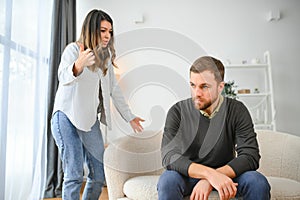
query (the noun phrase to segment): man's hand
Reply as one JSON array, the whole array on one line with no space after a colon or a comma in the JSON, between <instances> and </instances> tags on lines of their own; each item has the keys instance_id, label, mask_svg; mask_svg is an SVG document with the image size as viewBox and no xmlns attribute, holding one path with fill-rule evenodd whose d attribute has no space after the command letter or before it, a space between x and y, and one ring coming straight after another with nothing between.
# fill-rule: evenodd
<instances>
[{"instance_id":1,"label":"man's hand","mask_svg":"<svg viewBox=\"0 0 300 200\"><path fill-rule=\"evenodd\" d=\"M77 59L74 64L73 68L73 72L74 76L77 76L84 70L82 69L86 66L90 66L94 64L95 62L95 56L92 50L90 49L88 49L84 50L84 48L83 44L80 44L80 50L79 55Z\"/></svg>"},{"instance_id":2,"label":"man's hand","mask_svg":"<svg viewBox=\"0 0 300 200\"><path fill-rule=\"evenodd\" d=\"M220 199L222 200L226 200L235 197L237 190L237 186L238 184L233 182L232 179L225 175L213 169L209 171L209 176L207 179L212 186L214 188L218 191Z\"/></svg>"},{"instance_id":3,"label":"man's hand","mask_svg":"<svg viewBox=\"0 0 300 200\"><path fill-rule=\"evenodd\" d=\"M144 122L145 120L138 117L134 118L134 119L130 121L130 124L132 128L135 133L140 132L144 131L143 130L143 128L141 124L140 123L140 122Z\"/></svg>"},{"instance_id":4,"label":"man's hand","mask_svg":"<svg viewBox=\"0 0 300 200\"><path fill-rule=\"evenodd\" d=\"M201 179L194 187L190 197L190 200L208 200L208 197L211 192L213 188L210 183L206 180L205 179Z\"/></svg>"},{"instance_id":5,"label":"man's hand","mask_svg":"<svg viewBox=\"0 0 300 200\"><path fill-rule=\"evenodd\" d=\"M220 199L222 200L226 200L235 197L237 190L237 186L238 184L233 182L232 179L235 175L233 170L228 166L227 165L223 167L216 169L218 170L200 164L194 163L193 163L189 166L188 171L188 173L190 177L208 181L212 187L218 191Z\"/></svg>"}]
</instances>

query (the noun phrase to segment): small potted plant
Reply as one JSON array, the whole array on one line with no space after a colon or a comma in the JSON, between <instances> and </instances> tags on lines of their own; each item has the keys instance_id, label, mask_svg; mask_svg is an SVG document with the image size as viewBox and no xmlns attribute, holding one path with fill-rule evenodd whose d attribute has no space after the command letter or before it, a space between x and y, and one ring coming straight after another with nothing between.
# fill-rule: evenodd
<instances>
[{"instance_id":1,"label":"small potted plant","mask_svg":"<svg viewBox=\"0 0 300 200\"><path fill-rule=\"evenodd\" d=\"M237 98L237 96L236 92L234 88L238 87L235 84L234 86L234 81L227 81L229 82L225 82L224 89L223 88L222 94L223 96L235 99Z\"/></svg>"}]
</instances>

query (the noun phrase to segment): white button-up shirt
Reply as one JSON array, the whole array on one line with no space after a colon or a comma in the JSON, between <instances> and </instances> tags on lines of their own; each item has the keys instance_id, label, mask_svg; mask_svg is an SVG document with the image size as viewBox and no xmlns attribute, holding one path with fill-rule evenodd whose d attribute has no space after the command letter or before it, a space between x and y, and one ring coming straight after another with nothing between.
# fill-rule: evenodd
<instances>
[{"instance_id":1,"label":"white button-up shirt","mask_svg":"<svg viewBox=\"0 0 300 200\"><path fill-rule=\"evenodd\" d=\"M102 110L101 122L107 125L110 130L111 128L111 121L110 98L112 96L113 103L124 120L128 122L135 118L125 100L115 77L114 68L110 61L105 77L100 69L94 72L85 67L82 73L76 77L73 74L73 66L78 57L80 49L76 43L70 43L65 49L62 55L58 71L59 86L56 94L53 112L54 113L59 110L65 113L74 126L80 130L86 131L90 131L92 127L97 119L97 110L99 103L99 83L101 83L104 113Z\"/></svg>"}]
</instances>

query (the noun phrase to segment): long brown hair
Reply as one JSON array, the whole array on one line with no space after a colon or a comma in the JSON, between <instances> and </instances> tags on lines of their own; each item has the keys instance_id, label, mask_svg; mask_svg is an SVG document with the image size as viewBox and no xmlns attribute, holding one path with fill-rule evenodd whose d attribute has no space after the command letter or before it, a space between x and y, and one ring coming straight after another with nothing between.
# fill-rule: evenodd
<instances>
[{"instance_id":1,"label":"long brown hair","mask_svg":"<svg viewBox=\"0 0 300 200\"><path fill-rule=\"evenodd\" d=\"M107 64L110 57L111 57L111 61L114 67L118 67L117 66L114 62L116 55L114 45L113 29L111 35L111 37L107 48L102 48L101 45L101 33L100 31L101 21L105 20L111 23L112 28L113 26L113 21L111 17L106 13L101 10L94 9L88 13L83 23L81 33L78 42L84 45L84 49L88 49L86 48L92 49L95 55L95 64L91 66L87 67L93 71L95 71L99 67L102 71L105 76L106 75L107 69Z\"/></svg>"}]
</instances>

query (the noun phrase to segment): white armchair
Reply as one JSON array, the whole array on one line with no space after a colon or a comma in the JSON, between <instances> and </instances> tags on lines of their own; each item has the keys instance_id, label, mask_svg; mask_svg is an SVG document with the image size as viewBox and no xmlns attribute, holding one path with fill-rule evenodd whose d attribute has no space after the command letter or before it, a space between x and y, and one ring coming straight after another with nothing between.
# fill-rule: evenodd
<instances>
[{"instance_id":1,"label":"white armchair","mask_svg":"<svg viewBox=\"0 0 300 200\"><path fill-rule=\"evenodd\" d=\"M154 200L158 198L157 193L156 186L159 176L162 172L160 149L162 133L149 131L138 135L123 137L111 143L105 151L104 156L104 168L107 182L108 194L110 200ZM266 175L271 185L271 193L272 199L296 199L300 200L300 137L285 133L270 131L257 131L258 135L258 140L261 152L261 159L259 171ZM218 199L218 193L213 191L208 199Z\"/></svg>"},{"instance_id":2,"label":"white armchair","mask_svg":"<svg viewBox=\"0 0 300 200\"><path fill-rule=\"evenodd\" d=\"M163 169L161 163L160 147L162 136L162 132L146 131L142 133L120 138L108 145L104 154L104 167L109 199L112 200L120 199L125 197L124 189L124 184L126 183L130 184L130 179L135 177L137 178L143 176L147 182L144 182L142 179L141 184L132 188L128 188L129 190L133 189L136 194L141 192L148 196L142 199L155 199L157 194L153 193L153 189L155 190L156 186L153 177L157 178L162 173ZM152 183L150 188L143 184L143 183L151 183Z\"/></svg>"}]
</instances>

